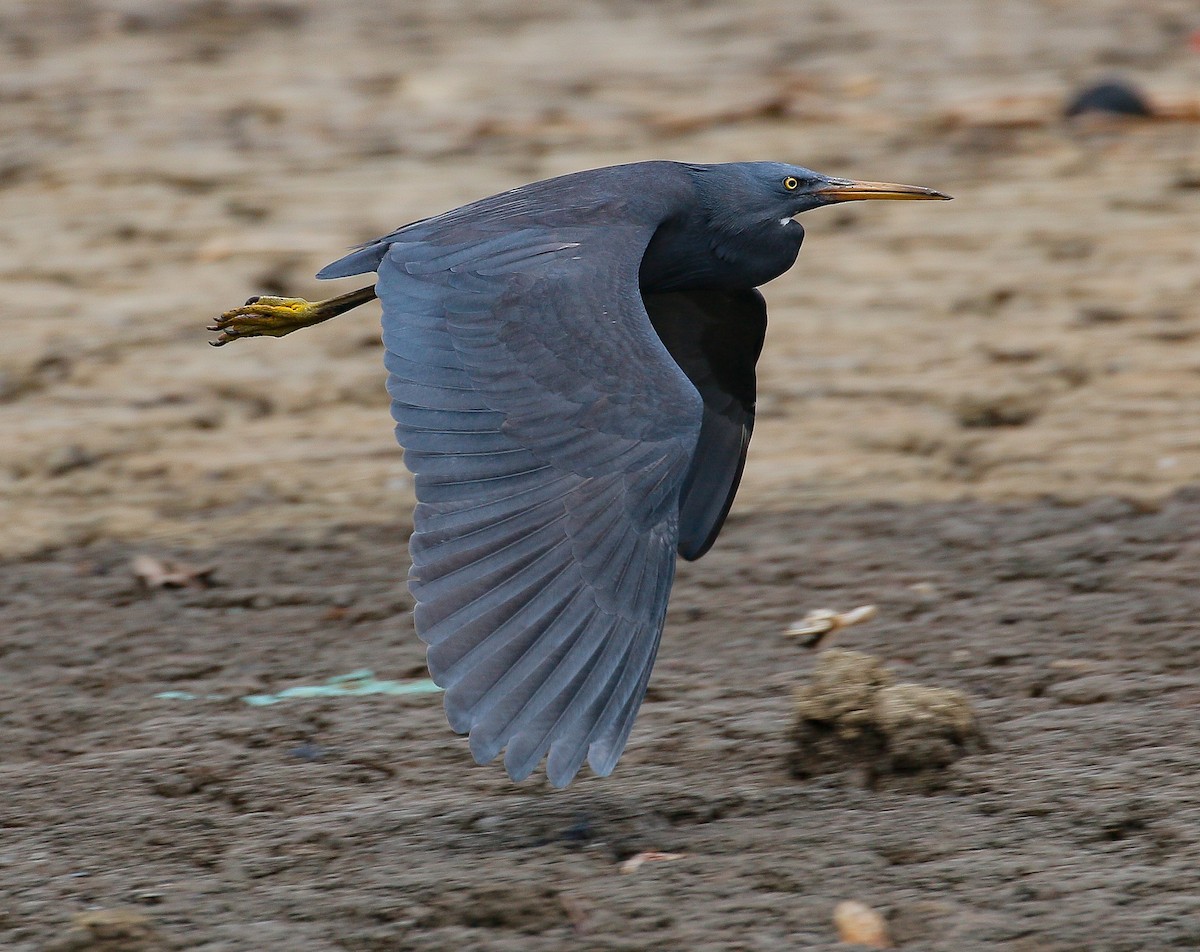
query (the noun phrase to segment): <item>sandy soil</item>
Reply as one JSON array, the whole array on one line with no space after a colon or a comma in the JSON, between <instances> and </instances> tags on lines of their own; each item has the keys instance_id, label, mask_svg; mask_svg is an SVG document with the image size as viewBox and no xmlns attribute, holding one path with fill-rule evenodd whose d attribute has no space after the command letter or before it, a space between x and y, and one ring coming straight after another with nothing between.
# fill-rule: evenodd
<instances>
[{"instance_id":1,"label":"sandy soil","mask_svg":"<svg viewBox=\"0 0 1200 952\"><path fill-rule=\"evenodd\" d=\"M319 3L315 0L51 1L0 5L0 624L0 944L23 949L95 947L105 929L125 936L107 947L253 949L809 947L832 942L831 902L856 897L887 911L901 948L1137 949L1197 946L1194 639L1195 497L1172 494L1200 480L1200 251L1200 122L1063 123L1063 98L1081 82L1118 71L1169 109L1188 109L1200 85L1194 4L1008 0L993 4L686 3ZM794 160L834 174L926 184L957 195L949 205L868 205L812 213L799 267L766 289L772 321L761 371L760 425L728 539L682 575L651 697L619 774L556 795L471 766L430 699L301 702L254 710L238 702L156 701L163 689L234 695L372 668L383 678L420 674L420 652L405 616L403 536L412 494L387 418L375 313L369 307L288 340L205 347L207 318L255 292L322 293L311 273L356 241L504 187L577 168L648 158ZM789 695L810 661L778 632L809 607L879 603L881 620L846 637L914 678L977 695L996 747L959 762L938 794L788 776ZM217 563L215 589L148 595L135 589L126 563L143 551ZM616 863L644 848L686 854L622 877ZM132 919L71 927L88 910Z\"/></svg>"}]
</instances>

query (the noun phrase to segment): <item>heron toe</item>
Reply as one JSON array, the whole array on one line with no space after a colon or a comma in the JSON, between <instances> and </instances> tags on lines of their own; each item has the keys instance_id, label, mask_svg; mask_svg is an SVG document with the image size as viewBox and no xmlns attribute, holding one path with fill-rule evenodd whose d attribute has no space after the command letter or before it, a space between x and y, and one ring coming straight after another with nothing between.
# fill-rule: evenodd
<instances>
[{"instance_id":1,"label":"heron toe","mask_svg":"<svg viewBox=\"0 0 1200 952\"><path fill-rule=\"evenodd\" d=\"M304 299L267 296L257 296L249 299L245 305L223 312L207 330L219 332L216 340L211 342L215 346L220 346L238 338L263 336L280 337L315 323L316 305Z\"/></svg>"}]
</instances>

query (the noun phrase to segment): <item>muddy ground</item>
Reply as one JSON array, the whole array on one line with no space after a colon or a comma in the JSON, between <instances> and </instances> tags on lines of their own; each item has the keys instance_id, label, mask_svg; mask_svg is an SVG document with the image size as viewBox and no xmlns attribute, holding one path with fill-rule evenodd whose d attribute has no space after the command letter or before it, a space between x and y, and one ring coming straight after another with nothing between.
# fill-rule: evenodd
<instances>
[{"instance_id":1,"label":"muddy ground","mask_svg":"<svg viewBox=\"0 0 1200 952\"><path fill-rule=\"evenodd\" d=\"M5 565L0 827L0 924L8 949L82 949L71 917L87 909L117 909L148 936L115 948L355 950L775 949L830 947L835 902L862 900L886 915L899 948L947 950L999 948L1045 952L1195 948L1200 941L1200 676L1195 669L1200 497L1188 493L1151 512L1112 499L1083 505L862 504L735 519L717 551L682 571L654 681L625 757L611 778L585 777L562 793L535 779L513 786L498 767L474 767L463 740L448 734L436 695L295 700L253 708L238 698L365 668L393 677L420 676L423 660L394 574L403 552L403 529L339 529L316 541L281 534L178 556L219 563L211 590L146 593L130 576L130 547L105 543ZM880 619L845 633L841 644L882 656L900 679L958 688L973 696L990 748L956 762L933 786L885 776L868 789L856 770L799 781L788 772L793 693L814 659L781 632L804 604L878 604ZM620 863L651 849L681 855L622 874ZM156 698L162 691L186 691L197 700Z\"/></svg>"},{"instance_id":2,"label":"muddy ground","mask_svg":"<svg viewBox=\"0 0 1200 952\"><path fill-rule=\"evenodd\" d=\"M1200 944L1196 638L1200 384L1199 16L1188 0L889 4L874 2L319 3L315 0L52 0L0 4L0 917L3 949L767 949L833 944L832 905L855 898L883 911L899 948L1063 950L1193 948ZM370 668L382 679L422 675L403 582L411 488L387 422L376 318L369 307L291 339L206 348L206 319L254 292L321 293L311 273L355 242L506 186L573 169L641 158L793 160L835 174L927 184L957 196L949 205L861 205L812 213L799 267L766 289L772 321L761 369L760 420L742 493L726 534L705 561L682 569L651 694L617 774L557 792L472 765L430 695L303 700L252 708L238 698ZM788 773L792 693L814 661L781 631L807 609L872 603L881 615L841 641L884 658L899 677L972 694L991 743L928 785L845 772L801 780ZM1164 115L1148 121L1064 123L1058 112L1078 84L1114 72L1139 83ZM213 588L146 592L128 566L142 553L214 566ZM683 854L625 875L619 864L646 849Z\"/></svg>"}]
</instances>

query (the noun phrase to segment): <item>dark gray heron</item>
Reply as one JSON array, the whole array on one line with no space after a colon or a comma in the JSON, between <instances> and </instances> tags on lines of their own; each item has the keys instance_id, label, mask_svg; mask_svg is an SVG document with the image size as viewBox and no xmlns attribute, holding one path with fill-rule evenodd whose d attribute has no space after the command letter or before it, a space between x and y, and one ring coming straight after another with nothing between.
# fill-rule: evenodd
<instances>
[{"instance_id":1,"label":"dark gray heron","mask_svg":"<svg viewBox=\"0 0 1200 952\"><path fill-rule=\"evenodd\" d=\"M716 540L738 486L754 421L755 367L765 336L766 307L757 287L785 273L796 260L805 232L794 215L846 201L946 199L928 188L834 178L777 162L697 165L658 161L603 168L536 182L397 229L323 268L319 279L377 273L375 285L323 301L259 296L216 319L217 345L248 336L282 336L379 297L393 418L418 497L410 546L416 630L428 647L430 675L443 688L450 727L468 735L476 762L487 763L505 749L505 766L513 780L525 779L546 756L548 778L557 788L568 785L586 760L598 775L610 774L626 744L656 656L678 556L697 560Z\"/></svg>"}]
</instances>

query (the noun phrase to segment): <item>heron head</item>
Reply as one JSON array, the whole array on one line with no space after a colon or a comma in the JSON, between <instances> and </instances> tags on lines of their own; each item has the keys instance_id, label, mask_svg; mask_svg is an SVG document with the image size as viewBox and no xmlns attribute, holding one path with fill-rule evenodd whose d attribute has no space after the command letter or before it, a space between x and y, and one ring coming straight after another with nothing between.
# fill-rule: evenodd
<instances>
[{"instance_id":1,"label":"heron head","mask_svg":"<svg viewBox=\"0 0 1200 952\"><path fill-rule=\"evenodd\" d=\"M782 223L803 212L822 206L851 201L874 200L948 200L950 196L924 187L836 178L803 167L781 163L749 162L698 167L700 181L710 208L719 207L724 217L741 219L747 224L777 219Z\"/></svg>"}]
</instances>

